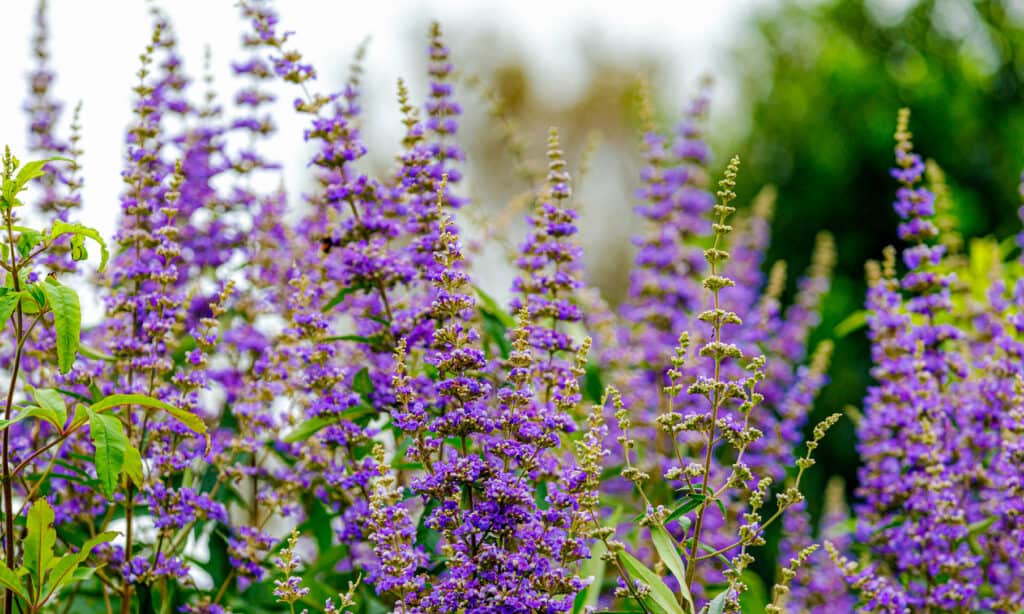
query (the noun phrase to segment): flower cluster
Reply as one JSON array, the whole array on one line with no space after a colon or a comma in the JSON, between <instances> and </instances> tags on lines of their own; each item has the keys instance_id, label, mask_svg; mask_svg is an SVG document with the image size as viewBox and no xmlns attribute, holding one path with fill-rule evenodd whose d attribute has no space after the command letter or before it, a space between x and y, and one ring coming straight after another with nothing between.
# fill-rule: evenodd
<instances>
[{"instance_id":1,"label":"flower cluster","mask_svg":"<svg viewBox=\"0 0 1024 614\"><path fill-rule=\"evenodd\" d=\"M872 560L866 568L849 563L835 547L832 556L842 563L852 585L861 591L867 611L940 610L1001 611L1014 608L1024 597L1020 566L1024 532L1020 511L1022 418L1021 317L1024 291L1012 262L1003 269L995 246L978 247L995 268L981 271L951 254L936 219L936 194L947 197L938 172L931 171L932 186L921 186L927 165L912 149L908 109L900 110L896 134L896 165L891 174L900 183L894 208L900 219L899 236L911 244L899 252L906 272L897 272L897 250L889 249L882 264L869 264L869 334L872 341L875 385L868 392L860 428L861 450L865 463L861 473L862 503L858 506L857 541L867 547Z\"/></svg>"},{"instance_id":2,"label":"flower cluster","mask_svg":"<svg viewBox=\"0 0 1024 614\"><path fill-rule=\"evenodd\" d=\"M642 221L625 300L611 307L587 277L578 225L579 173L572 173L558 129L548 131L545 174L528 172L527 149L510 120L502 125L531 193L505 213L526 209L526 235L514 240L506 219L484 221L467 199L456 87L461 82L438 24L429 28L423 82L398 80L397 103L405 130L389 169L366 164L361 45L343 86L327 91L267 1L241 2L244 57L231 64L241 88L222 100L208 75L199 90L186 73L168 17L154 9L152 34L142 54L121 175L125 183L113 249L81 222L78 120L64 133L47 50L46 4L40 1L28 102L30 149L44 159L23 164L9 151L2 157L0 363L8 380L0 459L5 612L179 611L200 614L255 611L556 613L630 609L667 614L750 611L997 612L1018 610L1024 594L1024 266L993 241L975 241L966 255L942 172L912 150L908 111L900 112L896 136L897 232L907 246L868 266L867 324L875 381L856 420L863 462L852 519L840 485L831 484L821 523L800 488L839 413L809 424L810 409L828 380L831 340L809 347L837 255L830 235L819 234L809 268L787 292L786 263L766 261L776 192L766 185L747 207L736 196L740 158L727 162L716 192L709 190L713 158L704 137L711 83L705 80L674 131L660 130L647 97L641 96L643 165L635 209ZM268 110L284 90L304 123L311 182L299 198L280 187L283 163L264 144L278 123ZM494 242L514 248L507 305L477 287L473 257ZM102 322L85 328L76 287L88 262L97 260ZM481 241L464 223L467 216L485 226Z\"/></svg>"}]
</instances>

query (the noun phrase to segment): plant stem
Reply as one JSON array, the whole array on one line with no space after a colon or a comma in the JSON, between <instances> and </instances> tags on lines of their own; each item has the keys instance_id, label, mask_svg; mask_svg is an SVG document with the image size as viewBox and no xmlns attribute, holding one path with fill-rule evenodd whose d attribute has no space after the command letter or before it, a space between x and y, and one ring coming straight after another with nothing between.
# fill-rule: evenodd
<instances>
[{"instance_id":1,"label":"plant stem","mask_svg":"<svg viewBox=\"0 0 1024 614\"><path fill-rule=\"evenodd\" d=\"M10 470L10 427L3 430L2 452L3 486L5 525L6 567L12 571L15 566L15 546L13 496L13 482ZM15 320L15 336L18 340L3 419L10 420L13 406L13 399L19 372L24 343L23 334L23 311L20 299L16 305ZM19 272L15 255L16 251L13 236L11 211L7 210L4 215L8 239L8 245L11 261L11 277L15 292L21 292ZM9 588L6 592L4 610L5 614L13 614L14 594Z\"/></svg>"}]
</instances>

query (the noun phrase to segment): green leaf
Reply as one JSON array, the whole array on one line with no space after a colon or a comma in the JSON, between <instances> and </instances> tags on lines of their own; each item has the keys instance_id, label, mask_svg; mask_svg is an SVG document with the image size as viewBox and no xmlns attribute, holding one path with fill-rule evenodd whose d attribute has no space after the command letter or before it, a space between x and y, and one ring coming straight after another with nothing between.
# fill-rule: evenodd
<instances>
[{"instance_id":1,"label":"green leaf","mask_svg":"<svg viewBox=\"0 0 1024 614\"><path fill-rule=\"evenodd\" d=\"M51 241L65 234L72 234L76 236L92 239L99 245L101 252L101 261L98 269L101 273L107 264L109 257L109 252L106 244L104 240L97 230L81 224L64 222L60 220L56 220L50 233ZM81 243L79 247L84 248Z\"/></svg>"},{"instance_id":2,"label":"green leaf","mask_svg":"<svg viewBox=\"0 0 1024 614\"><path fill-rule=\"evenodd\" d=\"M331 525L332 515L321 501L312 493L308 493L303 502L307 510L307 520L298 526L300 533L308 532L312 534L317 544L318 553L324 553L331 549L335 539L335 535Z\"/></svg>"},{"instance_id":3,"label":"green leaf","mask_svg":"<svg viewBox=\"0 0 1024 614\"><path fill-rule=\"evenodd\" d=\"M100 360L108 362L115 362L117 358L99 350L80 343L78 351L81 355L94 360Z\"/></svg>"},{"instance_id":4,"label":"green leaf","mask_svg":"<svg viewBox=\"0 0 1024 614\"><path fill-rule=\"evenodd\" d=\"M53 157L45 159L29 162L22 166L13 180L4 181L2 189L3 202L1 204L5 207L14 207L22 204L17 198L18 194L25 189L29 181L45 174L44 166L49 162L59 160L73 163L73 160L62 157Z\"/></svg>"},{"instance_id":5,"label":"green leaf","mask_svg":"<svg viewBox=\"0 0 1024 614\"><path fill-rule=\"evenodd\" d=\"M861 310L853 313L836 325L834 329L834 335L838 338L844 337L854 332L867 325L868 310Z\"/></svg>"},{"instance_id":6,"label":"green leaf","mask_svg":"<svg viewBox=\"0 0 1024 614\"><path fill-rule=\"evenodd\" d=\"M355 374L352 381L352 390L364 396L370 394L375 390L369 375L368 369L365 367Z\"/></svg>"},{"instance_id":7,"label":"green leaf","mask_svg":"<svg viewBox=\"0 0 1024 614\"><path fill-rule=\"evenodd\" d=\"M997 519L995 516L990 516L986 518L972 523L967 526L968 534L971 535L976 535L985 531L994 524Z\"/></svg>"},{"instance_id":8,"label":"green leaf","mask_svg":"<svg viewBox=\"0 0 1024 614\"><path fill-rule=\"evenodd\" d=\"M596 541L591 551L590 558L585 561L580 574L582 578L592 578L591 583L576 596L573 606L572 614L580 614L585 611L587 607L596 607L600 594L605 573L606 563L603 556L608 552L602 541Z\"/></svg>"},{"instance_id":9,"label":"green leaf","mask_svg":"<svg viewBox=\"0 0 1024 614\"><path fill-rule=\"evenodd\" d=\"M85 238L81 235L76 234L71 237L70 244L70 254L73 261L83 261L88 259L88 252L85 246Z\"/></svg>"},{"instance_id":10,"label":"green leaf","mask_svg":"<svg viewBox=\"0 0 1024 614\"><path fill-rule=\"evenodd\" d=\"M650 587L650 593L643 604L656 614L684 614L682 609L671 590L660 577L627 552L623 551L619 553L619 558L624 568L631 577Z\"/></svg>"},{"instance_id":11,"label":"green leaf","mask_svg":"<svg viewBox=\"0 0 1024 614\"><path fill-rule=\"evenodd\" d=\"M199 434L207 434L207 428L205 424L199 417L192 413L155 398L139 394L114 394L106 397L90 406L89 411L98 413L117 406L130 405L138 405L162 410L171 415L189 429Z\"/></svg>"},{"instance_id":12,"label":"green leaf","mask_svg":"<svg viewBox=\"0 0 1024 614\"><path fill-rule=\"evenodd\" d=\"M55 161L64 161L74 164L74 160L64 157L55 156L40 160L25 163L20 169L14 180L15 187L17 191L22 191L29 181L47 174L44 168L47 163Z\"/></svg>"},{"instance_id":13,"label":"green leaf","mask_svg":"<svg viewBox=\"0 0 1024 614\"><path fill-rule=\"evenodd\" d=\"M600 596L606 568L606 562L603 557L607 553L607 549L602 542L596 541L591 551L591 557L584 564L582 577L594 576L594 581L578 595L574 603L573 613L577 614L589 606L595 607ZM622 507L617 507L605 521L604 526L614 527L618 525L622 514Z\"/></svg>"},{"instance_id":14,"label":"green leaf","mask_svg":"<svg viewBox=\"0 0 1024 614\"><path fill-rule=\"evenodd\" d=\"M727 567L735 571L733 564L724 554L720 552L710 545L705 543L700 543L699 548L706 553L711 555L722 563Z\"/></svg>"},{"instance_id":15,"label":"green leaf","mask_svg":"<svg viewBox=\"0 0 1024 614\"><path fill-rule=\"evenodd\" d=\"M53 413L57 419L56 427L62 431L67 419L67 411L66 404L62 396L57 390L43 388L45 389L29 389L29 391L35 401L40 407Z\"/></svg>"},{"instance_id":16,"label":"green leaf","mask_svg":"<svg viewBox=\"0 0 1024 614\"><path fill-rule=\"evenodd\" d=\"M0 585L12 591L27 602L29 598L18 574L4 565L0 564Z\"/></svg>"},{"instance_id":17,"label":"green leaf","mask_svg":"<svg viewBox=\"0 0 1024 614\"><path fill-rule=\"evenodd\" d=\"M80 337L81 321L81 308L77 293L71 288L60 284L53 280L49 280L45 283L39 284L46 296L47 302L54 314L56 333L56 346L60 371L63 375L69 372L75 360Z\"/></svg>"},{"instance_id":18,"label":"green leaf","mask_svg":"<svg viewBox=\"0 0 1024 614\"><path fill-rule=\"evenodd\" d=\"M71 423L68 428L69 430L77 428L85 424L88 420L88 414L89 408L86 406L81 404L77 404L72 415Z\"/></svg>"},{"instance_id":19,"label":"green leaf","mask_svg":"<svg viewBox=\"0 0 1024 614\"><path fill-rule=\"evenodd\" d=\"M141 488L144 481L142 461L139 451L133 446L129 444L125 450L124 465L123 469L125 474L137 488Z\"/></svg>"},{"instance_id":20,"label":"green leaf","mask_svg":"<svg viewBox=\"0 0 1024 614\"><path fill-rule=\"evenodd\" d=\"M670 522L697 508L704 499L704 495L698 494L689 494L677 501L675 506L665 520L665 523Z\"/></svg>"},{"instance_id":21,"label":"green leaf","mask_svg":"<svg viewBox=\"0 0 1024 614\"><path fill-rule=\"evenodd\" d=\"M89 418L91 435L95 448L95 455L94 459L97 476L106 495L110 497L114 494L119 482L119 477L124 467L126 450L129 446L129 442L125 434L123 426L117 417L107 414L103 414L90 411Z\"/></svg>"},{"instance_id":22,"label":"green leaf","mask_svg":"<svg viewBox=\"0 0 1024 614\"><path fill-rule=\"evenodd\" d=\"M69 583L83 580L93 573L93 569L78 569L98 545L109 542L119 534L113 531L108 531L99 534L87 541L78 552L66 554L56 562L49 576L45 593L47 597L60 588ZM85 578L80 572L86 572Z\"/></svg>"},{"instance_id":23,"label":"green leaf","mask_svg":"<svg viewBox=\"0 0 1024 614\"><path fill-rule=\"evenodd\" d=\"M437 553L437 547L441 537L440 532L429 526L427 522L438 506L437 499L430 499L425 505L417 526L415 543L423 548L423 549L433 562Z\"/></svg>"},{"instance_id":24,"label":"green leaf","mask_svg":"<svg viewBox=\"0 0 1024 614\"><path fill-rule=\"evenodd\" d=\"M989 516L989 517L972 523L967 526L968 532L966 538L969 547L973 553L980 556L984 556L984 551L977 539L978 535L984 532L996 522L996 516Z\"/></svg>"},{"instance_id":25,"label":"green leaf","mask_svg":"<svg viewBox=\"0 0 1024 614\"><path fill-rule=\"evenodd\" d=\"M2 288L0 291L0 328L6 327L8 321L14 312L21 297L20 293L14 292L7 288Z\"/></svg>"},{"instance_id":26,"label":"green leaf","mask_svg":"<svg viewBox=\"0 0 1024 614\"><path fill-rule=\"evenodd\" d=\"M286 443L293 443L306 440L315 433L336 421L333 417L318 416L307 420L301 423L292 431L286 435L283 439Z\"/></svg>"},{"instance_id":27,"label":"green leaf","mask_svg":"<svg viewBox=\"0 0 1024 614\"><path fill-rule=\"evenodd\" d=\"M14 424L26 419L34 417L41 419L49 423L59 430L63 431L63 422L61 422L59 416L51 410L36 406L31 406L26 408L21 409L17 415L9 420L0 420L0 431L5 429Z\"/></svg>"},{"instance_id":28,"label":"green leaf","mask_svg":"<svg viewBox=\"0 0 1024 614\"><path fill-rule=\"evenodd\" d=\"M381 348L384 341L384 336L379 334L370 336L355 335L349 334L351 335L340 335L327 337L322 340L326 342L346 341L365 344L373 348Z\"/></svg>"},{"instance_id":29,"label":"green leaf","mask_svg":"<svg viewBox=\"0 0 1024 614\"><path fill-rule=\"evenodd\" d=\"M583 388L589 400L595 403L600 403L604 393L605 386L603 380L603 371L601 365L596 362L590 362L585 366L584 383Z\"/></svg>"},{"instance_id":30,"label":"green leaf","mask_svg":"<svg viewBox=\"0 0 1024 614\"><path fill-rule=\"evenodd\" d=\"M48 304L47 296L43 287L43 282L32 284L27 284L23 291L26 296L31 299L33 303L41 309ZM23 310L27 313L34 313L40 310L30 311L28 310L33 306L30 304L23 304Z\"/></svg>"},{"instance_id":31,"label":"green leaf","mask_svg":"<svg viewBox=\"0 0 1024 614\"><path fill-rule=\"evenodd\" d=\"M493 315L508 329L513 329L516 325L515 319L499 305L497 301L478 286L473 286L481 303L481 308Z\"/></svg>"},{"instance_id":32,"label":"green leaf","mask_svg":"<svg viewBox=\"0 0 1024 614\"><path fill-rule=\"evenodd\" d=\"M23 257L27 256L43 239L43 235L38 231L30 229L25 229L20 233L16 243L16 247L19 253Z\"/></svg>"},{"instance_id":33,"label":"green leaf","mask_svg":"<svg viewBox=\"0 0 1024 614\"><path fill-rule=\"evenodd\" d=\"M82 582L89 579L94 575L96 569L90 568L79 568L74 571L71 576L69 583L75 583Z\"/></svg>"},{"instance_id":34,"label":"green leaf","mask_svg":"<svg viewBox=\"0 0 1024 614\"><path fill-rule=\"evenodd\" d=\"M41 595L43 582L54 561L54 548L57 536L53 526L55 516L53 510L45 499L36 499L29 510L27 520L27 535L23 543L23 565L28 571L37 590L31 592L37 597Z\"/></svg>"},{"instance_id":35,"label":"green leaf","mask_svg":"<svg viewBox=\"0 0 1024 614\"><path fill-rule=\"evenodd\" d=\"M664 527L659 524L651 527L652 540L661 560L678 581L683 598L690 607L690 612L695 612L694 602L686 580L685 564L680 555L676 541L671 536Z\"/></svg>"},{"instance_id":36,"label":"green leaf","mask_svg":"<svg viewBox=\"0 0 1024 614\"><path fill-rule=\"evenodd\" d=\"M329 311L342 302L349 295L358 291L366 290L369 287L364 284L358 284L342 288L320 311L325 312Z\"/></svg>"},{"instance_id":37,"label":"green leaf","mask_svg":"<svg viewBox=\"0 0 1024 614\"><path fill-rule=\"evenodd\" d=\"M508 330L498 317L484 309L480 307L481 322L483 326L483 331L488 339L496 346L502 358L506 358L510 355L512 347L508 337Z\"/></svg>"},{"instance_id":38,"label":"green leaf","mask_svg":"<svg viewBox=\"0 0 1024 614\"><path fill-rule=\"evenodd\" d=\"M727 587L713 599L708 605L708 614L722 614L725 604L726 599L728 595L729 590Z\"/></svg>"},{"instance_id":39,"label":"green leaf","mask_svg":"<svg viewBox=\"0 0 1024 614\"><path fill-rule=\"evenodd\" d=\"M739 600L742 612L760 612L764 610L764 607L770 603L769 599L768 592L762 579L752 569L745 569L741 575L741 581L747 586L747 590L740 594L738 600Z\"/></svg>"}]
</instances>

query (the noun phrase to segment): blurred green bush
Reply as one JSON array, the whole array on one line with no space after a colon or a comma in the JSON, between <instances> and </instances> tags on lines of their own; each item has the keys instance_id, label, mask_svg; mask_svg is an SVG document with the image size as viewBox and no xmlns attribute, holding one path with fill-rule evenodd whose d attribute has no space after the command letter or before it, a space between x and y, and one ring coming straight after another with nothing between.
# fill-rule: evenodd
<instances>
[{"instance_id":1,"label":"blurred green bush","mask_svg":"<svg viewBox=\"0 0 1024 614\"><path fill-rule=\"evenodd\" d=\"M934 159L946 171L961 232L967 237L994 234L1003 239L1019 230L1017 186L1024 156L1024 9L999 1L926 0L898 10L893 3L852 0L823 3L789 2L766 10L752 19L751 35L738 44L733 56L751 129L737 149L744 155L746 198L764 183L774 183L780 191L768 261L784 259L792 272L803 270L811 251L815 232L825 228L835 235L839 252L836 277L817 337L831 337L838 322L862 307L865 290L863 262L880 257L883 246L896 243L896 219L891 207L896 185L889 175L892 158L895 109L905 105L913 109L915 141L921 153ZM819 417L849 404L859 405L868 381L868 347L862 329L838 339L829 385L817 402ZM855 486L856 462L853 425L848 420L835 427L821 453L817 485L809 484L810 496L823 491L826 474L844 476L851 491Z\"/></svg>"}]
</instances>

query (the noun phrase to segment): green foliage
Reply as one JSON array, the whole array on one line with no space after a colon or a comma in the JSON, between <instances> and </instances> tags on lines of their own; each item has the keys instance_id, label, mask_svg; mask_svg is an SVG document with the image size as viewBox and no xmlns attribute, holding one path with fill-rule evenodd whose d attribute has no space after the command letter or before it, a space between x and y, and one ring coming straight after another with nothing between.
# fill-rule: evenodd
<instances>
[{"instance_id":1,"label":"green foliage","mask_svg":"<svg viewBox=\"0 0 1024 614\"><path fill-rule=\"evenodd\" d=\"M106 243L98 231L90 227L75 223L68 223L57 219L53 225L49 238L51 242L64 234L73 234L71 241L72 254L73 260L83 260L88 256L84 246L84 238L94 240L99 246L101 251L101 261L98 269L101 273L105 268L109 258L109 253Z\"/></svg>"},{"instance_id":2,"label":"green foliage","mask_svg":"<svg viewBox=\"0 0 1024 614\"><path fill-rule=\"evenodd\" d=\"M126 450L130 445L121 422L116 416L98 413L90 410L89 415L90 431L95 448L94 461L97 475L104 492L108 497L112 497L118 486L120 477L125 465Z\"/></svg>"},{"instance_id":3,"label":"green foliage","mask_svg":"<svg viewBox=\"0 0 1024 614\"><path fill-rule=\"evenodd\" d=\"M305 440L329 425L337 422L336 418L319 416L309 419L301 423L286 436L284 438L285 443L293 443Z\"/></svg>"},{"instance_id":4,"label":"green foliage","mask_svg":"<svg viewBox=\"0 0 1024 614\"><path fill-rule=\"evenodd\" d=\"M728 588L714 597L708 604L708 614L722 614L726 604L726 600L728 596Z\"/></svg>"},{"instance_id":5,"label":"green foliage","mask_svg":"<svg viewBox=\"0 0 1024 614\"><path fill-rule=\"evenodd\" d=\"M38 285L45 295L47 304L54 314L54 320L56 331L56 346L60 371L65 374L70 371L76 355L80 338L81 324L81 305L77 294L72 288L59 284L55 279L50 279Z\"/></svg>"},{"instance_id":6,"label":"green foliage","mask_svg":"<svg viewBox=\"0 0 1024 614\"><path fill-rule=\"evenodd\" d=\"M62 429L67 420L67 409L65 401L58 391L51 389L36 389L29 387L28 390L39 407L54 418L53 422L58 431Z\"/></svg>"},{"instance_id":7,"label":"green foliage","mask_svg":"<svg viewBox=\"0 0 1024 614\"><path fill-rule=\"evenodd\" d=\"M760 186L770 182L778 187L780 207L776 211L767 261L785 260L792 272L802 270L812 246L812 229L827 229L835 235L839 256L832 289L826 298L819 336L837 336L830 382L818 399L812 425L834 408L860 404L869 381L869 348L859 314L865 294L864 261L879 258L884 246L898 244L896 217L891 208L895 184L888 171L892 157L892 120L894 109L909 106L914 112L914 140L921 151L931 151L951 182L954 217L962 234L1009 236L1019 228L1017 195L1013 192L1024 158L1024 22L1003 0L984 0L963 4L924 0L896 4L857 0L829 0L809 3L792 0L760 9L749 21L753 31L737 40L733 56L742 99L750 106L737 115L748 117L734 147L744 155L747 176L739 200L748 200ZM848 485L856 483L857 457L851 423L840 423L820 453L822 461L809 478L824 483L832 475L840 475ZM808 506L815 523L821 508L820 490L810 489ZM775 569L761 567L762 577L770 579ZM963 11L958 19L951 19L951 10Z\"/></svg>"},{"instance_id":8,"label":"green foliage","mask_svg":"<svg viewBox=\"0 0 1024 614\"><path fill-rule=\"evenodd\" d=\"M96 547L113 539L118 533L107 531L88 539L76 552L70 552L58 557L55 552L57 534L54 528L54 512L45 499L38 499L29 510L26 525L27 533L24 543L23 565L13 570L0 565L0 584L11 590L25 602L25 609L21 611L38 612L53 599L62 588L91 574L94 569L81 567Z\"/></svg>"},{"instance_id":9,"label":"green foliage","mask_svg":"<svg viewBox=\"0 0 1024 614\"><path fill-rule=\"evenodd\" d=\"M24 205L18 198L19 194L26 189L30 181L46 174L44 167L47 163L57 161L74 162L68 158L58 157L53 157L45 159L29 162L21 166L13 177L4 177L0 189L0 208L9 209L15 207ZM18 165L18 159L11 157L15 167Z\"/></svg>"},{"instance_id":10,"label":"green foliage","mask_svg":"<svg viewBox=\"0 0 1024 614\"><path fill-rule=\"evenodd\" d=\"M685 564L680 554L675 540L660 523L650 527L652 541L661 560L678 581L683 598L689 606L692 613L696 610L686 577Z\"/></svg>"},{"instance_id":11,"label":"green foliage","mask_svg":"<svg viewBox=\"0 0 1024 614\"><path fill-rule=\"evenodd\" d=\"M617 556L623 567L633 580L641 582L650 588L650 592L643 600L645 607L656 614L684 614L683 609L676 600L672 591L659 576L630 554L622 550Z\"/></svg>"},{"instance_id":12,"label":"green foliage","mask_svg":"<svg viewBox=\"0 0 1024 614\"><path fill-rule=\"evenodd\" d=\"M33 504L29 511L27 521L27 535L23 545L23 565L29 572L34 590L30 589L33 594L39 594L46 571L50 568L53 557L53 550L56 543L56 533L53 528L54 516L53 510L45 500L41 500Z\"/></svg>"},{"instance_id":13,"label":"green foliage","mask_svg":"<svg viewBox=\"0 0 1024 614\"><path fill-rule=\"evenodd\" d=\"M204 422L196 415L161 400L141 394L114 394L106 397L90 406L89 411L98 413L114 407L128 405L137 405L154 409L162 410L176 419L189 429L198 434L207 434L207 428Z\"/></svg>"},{"instance_id":14,"label":"green foliage","mask_svg":"<svg viewBox=\"0 0 1024 614\"><path fill-rule=\"evenodd\" d=\"M14 312L21 298L20 293L14 291L10 288L3 286L0 290L0 325L6 325Z\"/></svg>"},{"instance_id":15,"label":"green foliage","mask_svg":"<svg viewBox=\"0 0 1024 614\"><path fill-rule=\"evenodd\" d=\"M606 568L606 563L604 557L607 553L607 549L602 542L598 541L593 544L590 558L584 564L579 575L583 578L592 578L591 583L575 597L573 608L573 614L580 614L587 608L592 608L596 607L601 591Z\"/></svg>"},{"instance_id":16,"label":"green foliage","mask_svg":"<svg viewBox=\"0 0 1024 614\"><path fill-rule=\"evenodd\" d=\"M84 565L96 546L111 540L117 533L95 529L98 533L63 524L60 537L53 525L55 514L45 497L50 491L54 467L60 467L59 480L97 487L110 499L129 482L140 488L143 484L143 457L130 441L121 418L108 411L119 406L132 405L158 410L203 436L207 427L197 415L146 395L112 395L102 398L96 383L87 383L91 398L73 391L22 385L28 400L16 403L20 375L25 372L22 353L32 334L52 319L57 368L61 374L70 373L80 346L82 316L79 298L74 289L61 283L53 272L43 281L36 281L41 275L42 256L64 236L70 235L70 255L73 260L87 259L86 239L98 243L101 254L99 269L103 270L110 256L106 245L97 230L57 219L47 232L16 224L12 209L23 204L18 198L32 180L45 174L44 166L55 158L20 165L8 149L3 157L0 208L4 228L2 243L4 282L0 290L0 323L14 348L8 399L0 425L3 436L3 464L6 477L3 516L6 520L4 561L0 566L0 587L11 597L5 608L28 614L52 610L62 591L75 584L74 594L85 604L93 598L92 589L81 585L95 570ZM41 431L33 426L32 447L19 451L19 459L9 457L10 425L32 419L49 426ZM92 439L95 477L81 462L89 459L78 450L59 452L70 437L87 426ZM10 488L15 479L25 484L20 503L11 496ZM72 419L68 421L68 398L85 403L76 405ZM86 348L85 355L105 361L113 358ZM151 610L154 600L139 592L139 603ZM49 462L35 467L30 462L49 452ZM69 552L58 556L58 541L68 545Z\"/></svg>"}]
</instances>

